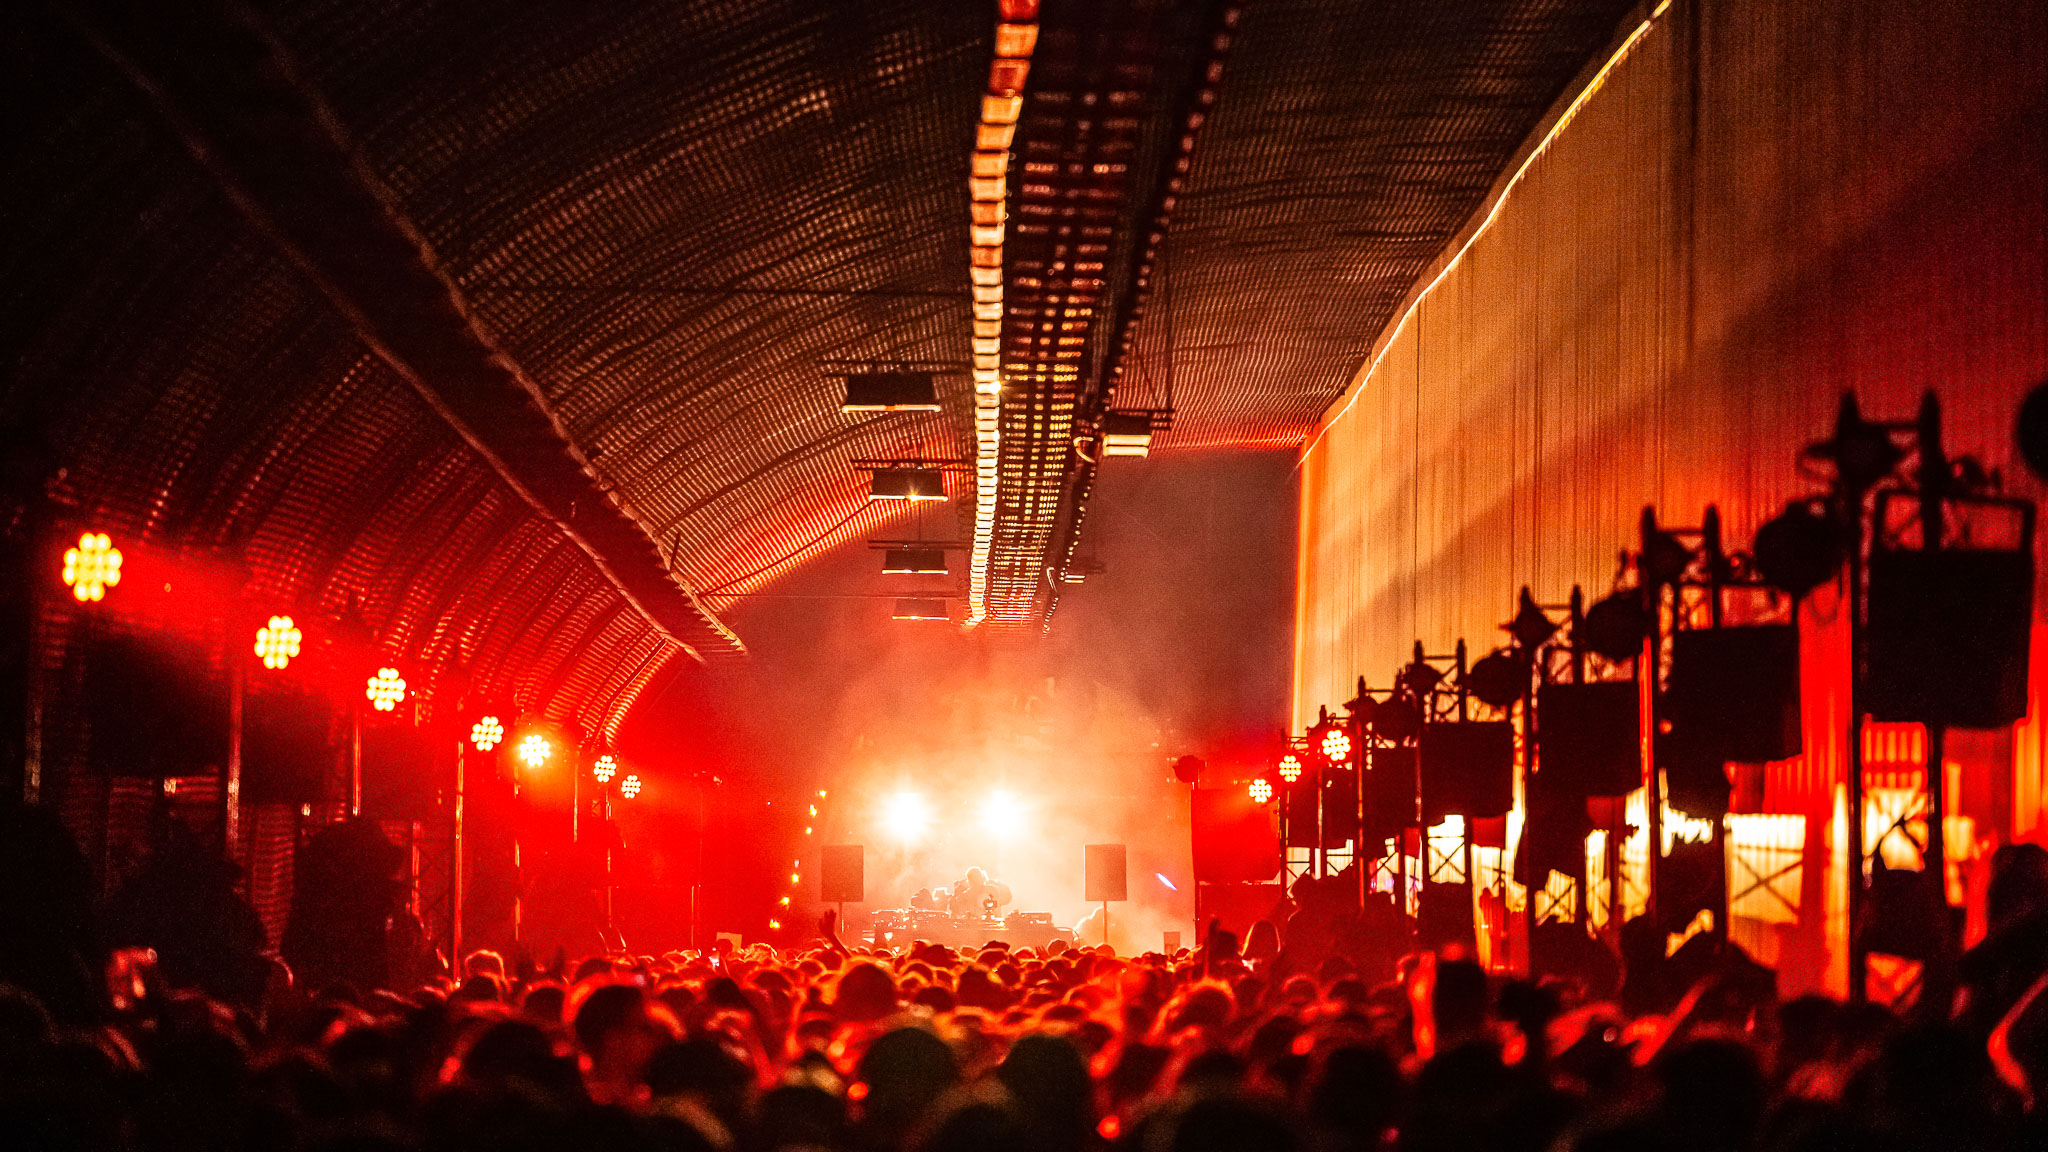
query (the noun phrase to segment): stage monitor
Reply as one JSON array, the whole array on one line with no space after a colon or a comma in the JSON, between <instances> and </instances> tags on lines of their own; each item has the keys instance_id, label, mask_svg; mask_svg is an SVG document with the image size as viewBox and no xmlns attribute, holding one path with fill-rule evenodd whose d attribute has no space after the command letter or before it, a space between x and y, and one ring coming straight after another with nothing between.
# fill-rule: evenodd
<instances>
[{"instance_id":1,"label":"stage monitor","mask_svg":"<svg viewBox=\"0 0 2048 1152\"><path fill-rule=\"evenodd\" d=\"M864 849L861 844L825 846L821 848L820 873L821 901L825 903L858 903L864 901Z\"/></svg>"},{"instance_id":2,"label":"stage monitor","mask_svg":"<svg viewBox=\"0 0 2048 1152\"><path fill-rule=\"evenodd\" d=\"M1093 903L1127 900L1126 871L1126 846L1122 844L1091 844L1084 846L1084 900Z\"/></svg>"}]
</instances>

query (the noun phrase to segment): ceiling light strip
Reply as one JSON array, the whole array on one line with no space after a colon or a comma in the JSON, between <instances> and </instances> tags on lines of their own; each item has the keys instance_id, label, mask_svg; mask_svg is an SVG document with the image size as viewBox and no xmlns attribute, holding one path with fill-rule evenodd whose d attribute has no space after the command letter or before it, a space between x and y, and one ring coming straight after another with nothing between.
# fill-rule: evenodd
<instances>
[{"instance_id":1,"label":"ceiling light strip","mask_svg":"<svg viewBox=\"0 0 2048 1152\"><path fill-rule=\"evenodd\" d=\"M999 427L1003 384L1000 347L1004 297L1003 252L1012 148L1031 59L1037 40L1038 0L1001 0L994 55L971 159L970 184L970 224L973 325L972 334L975 435L975 514L970 557L967 625L974 626L986 617L990 557L994 539L999 481Z\"/></svg>"}]
</instances>

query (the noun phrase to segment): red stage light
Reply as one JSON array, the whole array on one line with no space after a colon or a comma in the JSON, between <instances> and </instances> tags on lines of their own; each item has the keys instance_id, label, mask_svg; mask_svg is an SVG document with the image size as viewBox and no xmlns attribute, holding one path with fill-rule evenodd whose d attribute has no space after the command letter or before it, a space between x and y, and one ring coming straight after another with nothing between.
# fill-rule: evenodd
<instances>
[{"instance_id":1,"label":"red stage light","mask_svg":"<svg viewBox=\"0 0 2048 1152\"><path fill-rule=\"evenodd\" d=\"M1260 777L1251 781L1248 786L1248 793L1253 802L1259 804L1268 803L1273 798L1274 790L1272 783L1264 777Z\"/></svg>"},{"instance_id":2,"label":"red stage light","mask_svg":"<svg viewBox=\"0 0 2048 1152\"><path fill-rule=\"evenodd\" d=\"M620 782L620 794L626 799L632 799L638 796L642 789L642 780L635 774L629 774Z\"/></svg>"},{"instance_id":3,"label":"red stage light","mask_svg":"<svg viewBox=\"0 0 2048 1152\"><path fill-rule=\"evenodd\" d=\"M599 757L592 768L592 775L600 784L609 784L617 773L618 765L615 757L608 753ZM637 777L630 777L627 779L637 781Z\"/></svg>"},{"instance_id":4,"label":"red stage light","mask_svg":"<svg viewBox=\"0 0 2048 1152\"><path fill-rule=\"evenodd\" d=\"M1348 733L1338 726L1326 729L1321 741L1321 751L1332 763L1343 763L1349 759L1352 751L1352 741Z\"/></svg>"},{"instance_id":5,"label":"red stage light","mask_svg":"<svg viewBox=\"0 0 2048 1152\"><path fill-rule=\"evenodd\" d=\"M500 719L493 715L488 715L483 717L473 725L470 736L473 745L478 751L487 752L498 746L504 736L504 729Z\"/></svg>"},{"instance_id":6,"label":"red stage light","mask_svg":"<svg viewBox=\"0 0 2048 1152\"><path fill-rule=\"evenodd\" d=\"M283 670L301 651L303 635L290 616L271 616L264 627L257 629L254 651L267 669Z\"/></svg>"},{"instance_id":7,"label":"red stage light","mask_svg":"<svg viewBox=\"0 0 2048 1152\"><path fill-rule=\"evenodd\" d=\"M118 585L121 578L122 553L112 545L108 534L89 532L81 535L77 546L66 550L63 566L63 580L79 602L96 602L102 599L107 589Z\"/></svg>"},{"instance_id":8,"label":"red stage light","mask_svg":"<svg viewBox=\"0 0 2048 1152\"><path fill-rule=\"evenodd\" d=\"M396 668L382 668L367 681L366 697L377 711L391 712L406 698L407 684Z\"/></svg>"},{"instance_id":9,"label":"red stage light","mask_svg":"<svg viewBox=\"0 0 2048 1152\"><path fill-rule=\"evenodd\" d=\"M1298 756L1291 753L1282 758L1278 766L1278 774L1284 782L1291 783L1297 780L1302 772L1302 765Z\"/></svg>"},{"instance_id":10,"label":"red stage light","mask_svg":"<svg viewBox=\"0 0 2048 1152\"><path fill-rule=\"evenodd\" d=\"M520 759L529 766L539 767L548 760L552 751L551 746L544 736L536 733L527 736L521 743L519 750Z\"/></svg>"}]
</instances>

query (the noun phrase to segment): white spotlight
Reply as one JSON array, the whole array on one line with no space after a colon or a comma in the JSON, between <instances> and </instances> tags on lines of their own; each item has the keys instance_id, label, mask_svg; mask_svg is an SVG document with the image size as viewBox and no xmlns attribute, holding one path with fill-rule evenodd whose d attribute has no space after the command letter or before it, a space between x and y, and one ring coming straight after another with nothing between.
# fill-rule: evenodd
<instances>
[{"instance_id":1,"label":"white spotlight","mask_svg":"<svg viewBox=\"0 0 2048 1152\"><path fill-rule=\"evenodd\" d=\"M1001 839L1013 838L1023 832L1026 814L1025 808L1015 796L1007 791L997 790L984 797L980 805L979 814L981 827L986 834Z\"/></svg>"},{"instance_id":2,"label":"white spotlight","mask_svg":"<svg viewBox=\"0 0 2048 1152\"><path fill-rule=\"evenodd\" d=\"M913 792L901 792L890 796L884 804L882 816L884 827L893 836L906 843L913 843L922 838L931 821L931 812L923 796Z\"/></svg>"}]
</instances>

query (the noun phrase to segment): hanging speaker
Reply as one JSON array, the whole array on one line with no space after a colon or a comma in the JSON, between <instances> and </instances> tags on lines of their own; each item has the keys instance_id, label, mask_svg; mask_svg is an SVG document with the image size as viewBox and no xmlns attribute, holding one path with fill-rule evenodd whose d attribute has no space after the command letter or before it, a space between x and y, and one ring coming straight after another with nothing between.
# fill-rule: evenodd
<instances>
[{"instance_id":1,"label":"hanging speaker","mask_svg":"<svg viewBox=\"0 0 2048 1152\"><path fill-rule=\"evenodd\" d=\"M1546 789L1556 795L1581 798L1625 795L1643 783L1639 686L1634 680L1543 685L1538 694L1539 765Z\"/></svg>"},{"instance_id":2,"label":"hanging speaker","mask_svg":"<svg viewBox=\"0 0 2048 1152\"><path fill-rule=\"evenodd\" d=\"M1673 808L1695 818L1718 819L1729 814L1732 786L1726 766L1730 761L1724 758L1709 740L1697 740L1676 729L1657 740L1657 765L1663 777L1666 801Z\"/></svg>"},{"instance_id":3,"label":"hanging speaker","mask_svg":"<svg viewBox=\"0 0 2048 1152\"><path fill-rule=\"evenodd\" d=\"M820 866L820 900L825 903L858 903L864 901L864 846L856 844L826 846L821 849Z\"/></svg>"},{"instance_id":4,"label":"hanging speaker","mask_svg":"<svg viewBox=\"0 0 2048 1152\"><path fill-rule=\"evenodd\" d=\"M1799 646L1796 626L1787 624L1691 630L1675 633L1667 708L1674 731L1682 731L1700 752L1723 761L1761 762L1788 759L1803 751L1800 706Z\"/></svg>"},{"instance_id":5,"label":"hanging speaker","mask_svg":"<svg viewBox=\"0 0 2048 1152\"><path fill-rule=\"evenodd\" d=\"M1355 771L1334 769L1328 772L1323 783L1322 806L1322 847L1327 848L1338 848L1358 837L1360 832L1360 799Z\"/></svg>"},{"instance_id":6,"label":"hanging speaker","mask_svg":"<svg viewBox=\"0 0 2048 1152\"><path fill-rule=\"evenodd\" d=\"M2029 624L2034 577L2031 555L2023 551L1945 549L1934 553L1885 549L1872 551L1865 644L1866 664L1859 699L1877 720L1917 722L1968 728L1997 728L2020 720L2026 713Z\"/></svg>"},{"instance_id":7,"label":"hanging speaker","mask_svg":"<svg viewBox=\"0 0 2048 1152\"><path fill-rule=\"evenodd\" d=\"M329 800L327 781L336 777L339 751L331 739L333 712L327 698L314 692L284 691L248 693L244 701L242 739L242 793L246 799L299 805Z\"/></svg>"},{"instance_id":8,"label":"hanging speaker","mask_svg":"<svg viewBox=\"0 0 2048 1152\"><path fill-rule=\"evenodd\" d=\"M1424 822L1434 825L1451 813L1467 817L1503 816L1512 808L1514 743L1513 729L1508 721L1469 721L1425 724L1419 743Z\"/></svg>"},{"instance_id":9,"label":"hanging speaker","mask_svg":"<svg viewBox=\"0 0 2048 1152\"><path fill-rule=\"evenodd\" d=\"M449 770L444 771L430 730L401 719L365 722L362 733L362 801L364 815L373 818L416 820L429 819L439 814L445 784L452 784L452 742L446 758Z\"/></svg>"},{"instance_id":10,"label":"hanging speaker","mask_svg":"<svg viewBox=\"0 0 2048 1152\"><path fill-rule=\"evenodd\" d=\"M1417 774L1418 752L1414 746L1399 747L1377 747L1371 750L1366 783L1365 811L1366 839L1377 842L1392 838L1415 824L1417 809Z\"/></svg>"},{"instance_id":11,"label":"hanging speaker","mask_svg":"<svg viewBox=\"0 0 2048 1152\"><path fill-rule=\"evenodd\" d=\"M1127 899L1126 873L1126 846L1122 844L1091 844L1084 846L1084 900L1093 903L1112 901L1123 901Z\"/></svg>"},{"instance_id":12,"label":"hanging speaker","mask_svg":"<svg viewBox=\"0 0 2048 1152\"><path fill-rule=\"evenodd\" d=\"M110 775L155 778L203 774L226 763L228 707L226 687L197 654L174 651L168 643L120 633L98 638L84 646L84 701L90 732L90 759L95 768Z\"/></svg>"}]
</instances>

